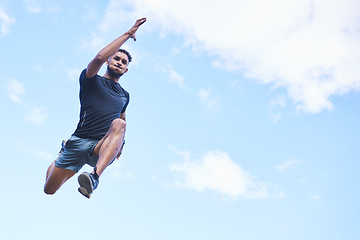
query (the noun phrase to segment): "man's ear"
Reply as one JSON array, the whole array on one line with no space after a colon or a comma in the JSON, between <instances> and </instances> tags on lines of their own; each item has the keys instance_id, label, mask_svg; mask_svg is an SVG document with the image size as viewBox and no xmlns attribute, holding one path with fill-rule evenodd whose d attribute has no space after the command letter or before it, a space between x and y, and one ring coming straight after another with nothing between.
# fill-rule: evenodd
<instances>
[{"instance_id":1,"label":"man's ear","mask_svg":"<svg viewBox=\"0 0 360 240\"><path fill-rule=\"evenodd\" d=\"M106 65L109 65L109 58L106 62Z\"/></svg>"},{"instance_id":2,"label":"man's ear","mask_svg":"<svg viewBox=\"0 0 360 240\"><path fill-rule=\"evenodd\" d=\"M125 74L128 70L128 69L127 67L124 72Z\"/></svg>"}]
</instances>

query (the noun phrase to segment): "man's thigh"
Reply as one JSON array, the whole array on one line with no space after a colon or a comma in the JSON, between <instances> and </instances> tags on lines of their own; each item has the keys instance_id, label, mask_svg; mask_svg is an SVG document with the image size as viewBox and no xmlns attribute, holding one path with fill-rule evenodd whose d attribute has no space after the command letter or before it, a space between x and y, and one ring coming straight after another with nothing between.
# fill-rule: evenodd
<instances>
[{"instance_id":1,"label":"man's thigh","mask_svg":"<svg viewBox=\"0 0 360 240\"><path fill-rule=\"evenodd\" d=\"M62 185L64 183L76 173L77 172L67 169L63 169L58 167L54 165L49 174L47 179L45 183L44 192L48 194L54 194Z\"/></svg>"}]
</instances>

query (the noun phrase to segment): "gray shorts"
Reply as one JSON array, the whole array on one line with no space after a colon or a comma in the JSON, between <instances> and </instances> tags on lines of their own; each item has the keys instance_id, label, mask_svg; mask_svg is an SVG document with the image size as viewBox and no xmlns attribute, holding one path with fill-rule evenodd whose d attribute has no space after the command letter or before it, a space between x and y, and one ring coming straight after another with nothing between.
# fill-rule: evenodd
<instances>
[{"instance_id":1,"label":"gray shorts","mask_svg":"<svg viewBox=\"0 0 360 240\"><path fill-rule=\"evenodd\" d=\"M95 167L97 163L98 159L98 155L93 153L94 148L99 141L100 140L85 139L72 135L66 143L64 147L63 152L55 162L56 166L63 169L68 169L77 172L86 164L91 165L89 166ZM110 164L115 160L114 158Z\"/></svg>"}]
</instances>

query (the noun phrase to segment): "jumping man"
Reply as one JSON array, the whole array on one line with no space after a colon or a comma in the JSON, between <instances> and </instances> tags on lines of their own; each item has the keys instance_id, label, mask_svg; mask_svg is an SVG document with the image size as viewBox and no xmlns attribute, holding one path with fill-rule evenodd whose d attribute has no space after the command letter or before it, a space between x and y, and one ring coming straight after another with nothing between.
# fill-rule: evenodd
<instances>
[{"instance_id":1,"label":"jumping man","mask_svg":"<svg viewBox=\"0 0 360 240\"><path fill-rule=\"evenodd\" d=\"M126 127L126 121L125 112L129 102L129 93L120 86L119 80L122 75L128 71L128 66L132 59L131 55L125 50L120 48L130 37L136 41L135 33L138 29L146 20L146 18L142 18L137 20L131 29L113 41L102 49L81 73L80 78L80 118L76 130L68 140L64 142L58 158L50 165L47 171L44 192L47 194L53 194L69 179L73 176L86 164L95 168L91 173L85 172L79 175L78 179L79 185L79 192L89 199L99 183L99 178L102 174L107 166L111 164L115 159L120 157L125 141L124 139ZM105 62L107 65L106 73L101 77L97 73Z\"/></svg>"}]
</instances>

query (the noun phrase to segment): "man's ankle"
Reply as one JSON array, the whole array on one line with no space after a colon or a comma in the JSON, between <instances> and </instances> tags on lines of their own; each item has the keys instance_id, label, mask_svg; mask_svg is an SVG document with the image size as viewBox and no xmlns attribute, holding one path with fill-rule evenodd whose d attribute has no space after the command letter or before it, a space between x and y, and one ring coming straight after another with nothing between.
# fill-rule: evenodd
<instances>
[{"instance_id":1,"label":"man's ankle","mask_svg":"<svg viewBox=\"0 0 360 240\"><path fill-rule=\"evenodd\" d=\"M99 181L99 175L97 173L97 167L94 167L94 169L92 173L91 173L97 181L98 179Z\"/></svg>"}]
</instances>

